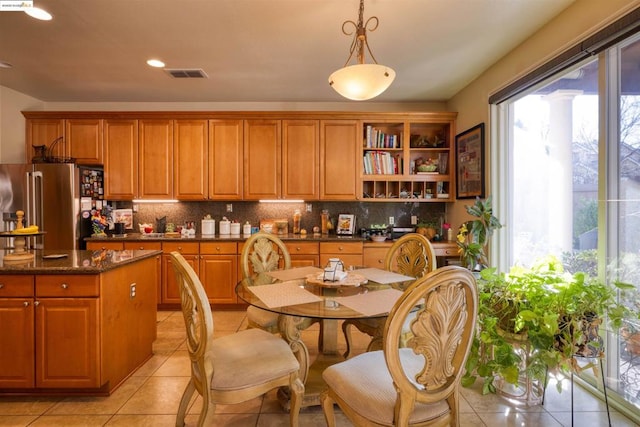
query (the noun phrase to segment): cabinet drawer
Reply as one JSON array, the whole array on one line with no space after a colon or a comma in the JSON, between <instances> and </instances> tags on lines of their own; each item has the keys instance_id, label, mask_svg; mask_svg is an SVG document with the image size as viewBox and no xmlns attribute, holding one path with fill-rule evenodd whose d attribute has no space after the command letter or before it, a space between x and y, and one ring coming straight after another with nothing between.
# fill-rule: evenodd
<instances>
[{"instance_id":1,"label":"cabinet drawer","mask_svg":"<svg viewBox=\"0 0 640 427\"><path fill-rule=\"evenodd\" d=\"M320 254L362 254L363 250L363 242L320 242Z\"/></svg>"},{"instance_id":2,"label":"cabinet drawer","mask_svg":"<svg viewBox=\"0 0 640 427\"><path fill-rule=\"evenodd\" d=\"M99 296L99 275L42 275L36 277L35 283L36 297L95 297Z\"/></svg>"},{"instance_id":3,"label":"cabinet drawer","mask_svg":"<svg viewBox=\"0 0 640 427\"><path fill-rule=\"evenodd\" d=\"M454 257L459 256L458 249L457 245L453 244L443 245L433 244L434 252L436 256L449 257Z\"/></svg>"},{"instance_id":4,"label":"cabinet drawer","mask_svg":"<svg viewBox=\"0 0 640 427\"><path fill-rule=\"evenodd\" d=\"M164 253L168 253L176 251L182 254L198 254L199 250L199 243L195 242L162 242L162 249Z\"/></svg>"},{"instance_id":5,"label":"cabinet drawer","mask_svg":"<svg viewBox=\"0 0 640 427\"><path fill-rule=\"evenodd\" d=\"M134 242L124 242L124 249L127 250L162 250L162 242L148 242L136 241Z\"/></svg>"},{"instance_id":6,"label":"cabinet drawer","mask_svg":"<svg viewBox=\"0 0 640 427\"><path fill-rule=\"evenodd\" d=\"M110 241L106 242L90 241L87 244L87 250L123 250L124 246L124 242L118 242Z\"/></svg>"},{"instance_id":7,"label":"cabinet drawer","mask_svg":"<svg viewBox=\"0 0 640 427\"><path fill-rule=\"evenodd\" d=\"M319 254L319 248L318 243L310 242L285 242L287 249L291 255L304 254Z\"/></svg>"},{"instance_id":8,"label":"cabinet drawer","mask_svg":"<svg viewBox=\"0 0 640 427\"><path fill-rule=\"evenodd\" d=\"M34 276L28 275L2 275L0 278L0 297L33 297L34 293Z\"/></svg>"},{"instance_id":9,"label":"cabinet drawer","mask_svg":"<svg viewBox=\"0 0 640 427\"><path fill-rule=\"evenodd\" d=\"M236 242L204 242L200 244L200 253L204 255L205 254L236 254L237 250L237 246Z\"/></svg>"},{"instance_id":10,"label":"cabinet drawer","mask_svg":"<svg viewBox=\"0 0 640 427\"><path fill-rule=\"evenodd\" d=\"M384 261L387 253L389 249L390 245L386 248L381 247L369 248L364 248L363 257L363 265L367 267L371 267L384 268Z\"/></svg>"}]
</instances>

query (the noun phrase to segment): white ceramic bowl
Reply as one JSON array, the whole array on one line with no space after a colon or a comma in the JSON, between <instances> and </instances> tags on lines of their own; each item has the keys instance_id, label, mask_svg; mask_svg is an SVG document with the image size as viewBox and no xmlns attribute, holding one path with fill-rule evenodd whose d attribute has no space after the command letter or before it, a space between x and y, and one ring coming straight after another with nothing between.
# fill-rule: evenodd
<instances>
[{"instance_id":1,"label":"white ceramic bowl","mask_svg":"<svg viewBox=\"0 0 640 427\"><path fill-rule=\"evenodd\" d=\"M370 236L371 240L375 242L383 242L386 240L386 236L378 235L374 235Z\"/></svg>"}]
</instances>

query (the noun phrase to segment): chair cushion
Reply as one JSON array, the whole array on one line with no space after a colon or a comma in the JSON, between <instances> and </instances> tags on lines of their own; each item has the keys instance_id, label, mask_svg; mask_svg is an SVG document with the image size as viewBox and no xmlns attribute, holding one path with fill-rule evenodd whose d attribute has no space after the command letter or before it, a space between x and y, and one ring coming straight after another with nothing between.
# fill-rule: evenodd
<instances>
[{"instance_id":1,"label":"chair cushion","mask_svg":"<svg viewBox=\"0 0 640 427\"><path fill-rule=\"evenodd\" d=\"M364 353L340 363L331 366L324 370L322 377L330 388L355 411L376 423L393 426L394 408L398 394L394 388L391 376L388 371L382 350ZM417 423L436 418L447 413L450 409L445 400L432 404L416 403L414 410L410 417L410 423ZM400 349L401 363L406 373L419 372L424 366L424 357L414 354L411 349Z\"/></svg>"},{"instance_id":2,"label":"chair cushion","mask_svg":"<svg viewBox=\"0 0 640 427\"><path fill-rule=\"evenodd\" d=\"M272 331L277 330L278 324L278 314L273 312L269 311L253 306L249 306L247 309L247 317L249 322L260 327L260 328Z\"/></svg>"},{"instance_id":3,"label":"chair cushion","mask_svg":"<svg viewBox=\"0 0 640 427\"><path fill-rule=\"evenodd\" d=\"M219 338L213 341L212 353L214 369L211 388L218 390L235 390L244 388L249 385L255 385L265 383L277 377L286 375L299 369L299 364L288 344L280 337L259 329L248 329L230 335Z\"/></svg>"}]
</instances>

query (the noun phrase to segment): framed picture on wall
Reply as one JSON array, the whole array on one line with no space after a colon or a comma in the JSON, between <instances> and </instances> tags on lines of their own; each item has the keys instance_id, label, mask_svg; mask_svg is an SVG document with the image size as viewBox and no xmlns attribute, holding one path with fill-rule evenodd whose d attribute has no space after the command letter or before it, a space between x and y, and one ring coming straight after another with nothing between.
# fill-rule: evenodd
<instances>
[{"instance_id":1,"label":"framed picture on wall","mask_svg":"<svg viewBox=\"0 0 640 427\"><path fill-rule=\"evenodd\" d=\"M484 122L457 135L455 139L456 181L456 198L461 199L478 197L485 198L484 166Z\"/></svg>"},{"instance_id":2,"label":"framed picture on wall","mask_svg":"<svg viewBox=\"0 0 640 427\"><path fill-rule=\"evenodd\" d=\"M339 214L336 230L337 235L350 235L354 234L355 228L355 215L351 214Z\"/></svg>"}]
</instances>

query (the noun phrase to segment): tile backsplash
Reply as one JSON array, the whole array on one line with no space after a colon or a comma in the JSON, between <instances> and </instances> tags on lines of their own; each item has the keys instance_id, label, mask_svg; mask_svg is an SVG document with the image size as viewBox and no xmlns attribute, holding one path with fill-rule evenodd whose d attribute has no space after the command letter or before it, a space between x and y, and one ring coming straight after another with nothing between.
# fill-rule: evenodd
<instances>
[{"instance_id":1,"label":"tile backsplash","mask_svg":"<svg viewBox=\"0 0 640 427\"><path fill-rule=\"evenodd\" d=\"M354 214L356 218L356 230L375 224L389 224L389 217L394 216L395 226L406 227L411 226L411 217L415 215L419 222L432 222L438 224L446 219L445 203L421 203L415 202L391 203L341 202L277 203L267 203L240 201L233 202L194 202L139 204L134 205L130 202L110 202L117 208L134 208L133 224L137 227L138 222L155 224L156 220L166 216L166 223L183 224L188 221L195 221L197 232L200 232L200 220L208 213L217 223L224 215L230 220L244 223L248 220L253 226L258 226L261 219L286 218L292 226L293 213L298 208L301 213L301 227L311 231L313 227L320 225L320 214L323 209L328 210L330 217L334 222L339 214ZM232 212L226 212L229 203L232 207ZM306 206L311 204L311 212L307 212Z\"/></svg>"}]
</instances>

